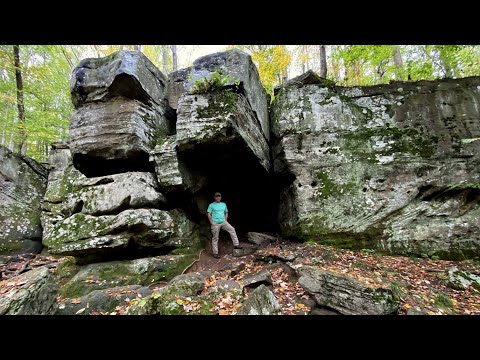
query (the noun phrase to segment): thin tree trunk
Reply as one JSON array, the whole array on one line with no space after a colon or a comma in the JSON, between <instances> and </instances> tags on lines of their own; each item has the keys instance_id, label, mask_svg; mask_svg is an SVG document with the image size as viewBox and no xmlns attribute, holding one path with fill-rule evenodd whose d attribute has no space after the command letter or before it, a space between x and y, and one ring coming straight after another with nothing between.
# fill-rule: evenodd
<instances>
[{"instance_id":1,"label":"thin tree trunk","mask_svg":"<svg viewBox=\"0 0 480 360\"><path fill-rule=\"evenodd\" d=\"M68 63L70 67L70 69L71 71L74 67L74 65L69 57L65 51L62 45L60 45L60 47L64 56ZM45 54L44 56L44 62L45 60Z\"/></svg>"},{"instance_id":2,"label":"thin tree trunk","mask_svg":"<svg viewBox=\"0 0 480 360\"><path fill-rule=\"evenodd\" d=\"M325 45L319 45L320 63L320 77L325 78L326 78L327 74L327 70L326 53Z\"/></svg>"},{"instance_id":3,"label":"thin tree trunk","mask_svg":"<svg viewBox=\"0 0 480 360\"><path fill-rule=\"evenodd\" d=\"M400 48L399 46L395 46L393 52L393 59L396 70L395 71L396 78L399 80L403 80L404 76L403 75L403 61L401 55Z\"/></svg>"},{"instance_id":4,"label":"thin tree trunk","mask_svg":"<svg viewBox=\"0 0 480 360\"><path fill-rule=\"evenodd\" d=\"M24 100L23 95L23 82L21 69L19 45L13 45L14 58L14 62L16 79L17 91L17 100L18 116L20 123L20 140L18 148L18 153L24 156L25 152L26 143L25 120Z\"/></svg>"},{"instance_id":5,"label":"thin tree trunk","mask_svg":"<svg viewBox=\"0 0 480 360\"><path fill-rule=\"evenodd\" d=\"M135 45L135 50L141 52L141 45Z\"/></svg>"},{"instance_id":6,"label":"thin tree trunk","mask_svg":"<svg viewBox=\"0 0 480 360\"><path fill-rule=\"evenodd\" d=\"M172 54L173 66L173 71L176 71L177 69L177 52L176 45L171 45Z\"/></svg>"},{"instance_id":7,"label":"thin tree trunk","mask_svg":"<svg viewBox=\"0 0 480 360\"><path fill-rule=\"evenodd\" d=\"M120 51L123 51L124 49L124 45L120 45L119 48Z\"/></svg>"},{"instance_id":8,"label":"thin tree trunk","mask_svg":"<svg viewBox=\"0 0 480 360\"><path fill-rule=\"evenodd\" d=\"M168 68L168 60L167 45L161 45L162 53L163 70L166 76L169 73Z\"/></svg>"},{"instance_id":9,"label":"thin tree trunk","mask_svg":"<svg viewBox=\"0 0 480 360\"><path fill-rule=\"evenodd\" d=\"M98 45L93 45L94 48L97 54L97 57L100 58L101 56L100 52L97 46Z\"/></svg>"}]
</instances>

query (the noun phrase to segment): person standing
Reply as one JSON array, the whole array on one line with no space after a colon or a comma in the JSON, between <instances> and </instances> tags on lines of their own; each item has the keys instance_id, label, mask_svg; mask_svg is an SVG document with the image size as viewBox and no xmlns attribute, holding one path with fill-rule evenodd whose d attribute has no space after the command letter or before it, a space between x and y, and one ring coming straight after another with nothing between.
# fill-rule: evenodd
<instances>
[{"instance_id":1,"label":"person standing","mask_svg":"<svg viewBox=\"0 0 480 360\"><path fill-rule=\"evenodd\" d=\"M241 249L242 247L239 243L234 227L228 223L228 212L227 205L221 201L221 193L217 192L214 195L214 202L210 203L207 210L207 214L209 221L211 225L212 236L212 250L214 258L220 258L220 255L218 253L218 245L219 233L221 229L227 231L230 235L235 249Z\"/></svg>"}]
</instances>

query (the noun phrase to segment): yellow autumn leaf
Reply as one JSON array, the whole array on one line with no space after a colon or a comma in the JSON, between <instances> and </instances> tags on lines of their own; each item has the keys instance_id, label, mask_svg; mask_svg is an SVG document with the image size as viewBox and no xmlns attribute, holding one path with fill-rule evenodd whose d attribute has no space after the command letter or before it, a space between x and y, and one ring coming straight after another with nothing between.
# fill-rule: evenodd
<instances>
[{"instance_id":1,"label":"yellow autumn leaf","mask_svg":"<svg viewBox=\"0 0 480 360\"><path fill-rule=\"evenodd\" d=\"M184 303L182 299L178 299L176 300L177 304L181 305L185 304Z\"/></svg>"}]
</instances>

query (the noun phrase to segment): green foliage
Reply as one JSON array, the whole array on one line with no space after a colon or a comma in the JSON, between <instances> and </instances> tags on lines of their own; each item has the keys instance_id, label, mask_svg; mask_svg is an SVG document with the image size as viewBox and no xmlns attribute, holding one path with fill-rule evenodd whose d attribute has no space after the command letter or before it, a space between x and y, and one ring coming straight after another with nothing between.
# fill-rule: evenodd
<instances>
[{"instance_id":1,"label":"green foliage","mask_svg":"<svg viewBox=\"0 0 480 360\"><path fill-rule=\"evenodd\" d=\"M393 295L393 298L397 300L402 300L402 299L406 294L407 293L405 288L403 286L396 282L392 282L390 287Z\"/></svg>"},{"instance_id":2,"label":"green foliage","mask_svg":"<svg viewBox=\"0 0 480 360\"><path fill-rule=\"evenodd\" d=\"M229 48L237 48L250 54L254 63L257 67L261 81L266 91L273 99L274 95L274 86L281 84L286 77L287 69L291 62L291 56L285 45L236 45Z\"/></svg>"},{"instance_id":3,"label":"green foliage","mask_svg":"<svg viewBox=\"0 0 480 360\"><path fill-rule=\"evenodd\" d=\"M229 74L225 74L220 70L216 70L207 78L206 76L202 79L197 80L193 83L191 92L198 94L205 93L217 90L222 88L226 86L226 85L233 80ZM237 88L241 82L238 78L234 83Z\"/></svg>"},{"instance_id":4,"label":"green foliage","mask_svg":"<svg viewBox=\"0 0 480 360\"><path fill-rule=\"evenodd\" d=\"M439 294L435 297L434 301L435 305L441 308L448 309L453 308L454 305L453 304L452 300L447 296L443 294Z\"/></svg>"},{"instance_id":5,"label":"green foliage","mask_svg":"<svg viewBox=\"0 0 480 360\"><path fill-rule=\"evenodd\" d=\"M334 46L329 61L329 72L338 84L347 86L360 85L371 85L381 83L387 83L393 80L431 80L439 78L456 78L480 74L480 47L468 45L343 45L341 46ZM394 56L396 50L401 60L401 64L395 63Z\"/></svg>"}]
</instances>

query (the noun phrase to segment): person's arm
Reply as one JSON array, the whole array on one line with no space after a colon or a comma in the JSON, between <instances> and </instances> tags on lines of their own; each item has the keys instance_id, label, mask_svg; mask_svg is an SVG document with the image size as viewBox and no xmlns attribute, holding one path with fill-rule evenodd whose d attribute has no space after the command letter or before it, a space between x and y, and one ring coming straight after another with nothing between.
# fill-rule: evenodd
<instances>
[{"instance_id":1,"label":"person's arm","mask_svg":"<svg viewBox=\"0 0 480 360\"><path fill-rule=\"evenodd\" d=\"M207 214L210 224L213 225L213 221L211 215L211 214L209 211Z\"/></svg>"},{"instance_id":2,"label":"person's arm","mask_svg":"<svg viewBox=\"0 0 480 360\"><path fill-rule=\"evenodd\" d=\"M225 211L225 221L228 221L228 211Z\"/></svg>"}]
</instances>

